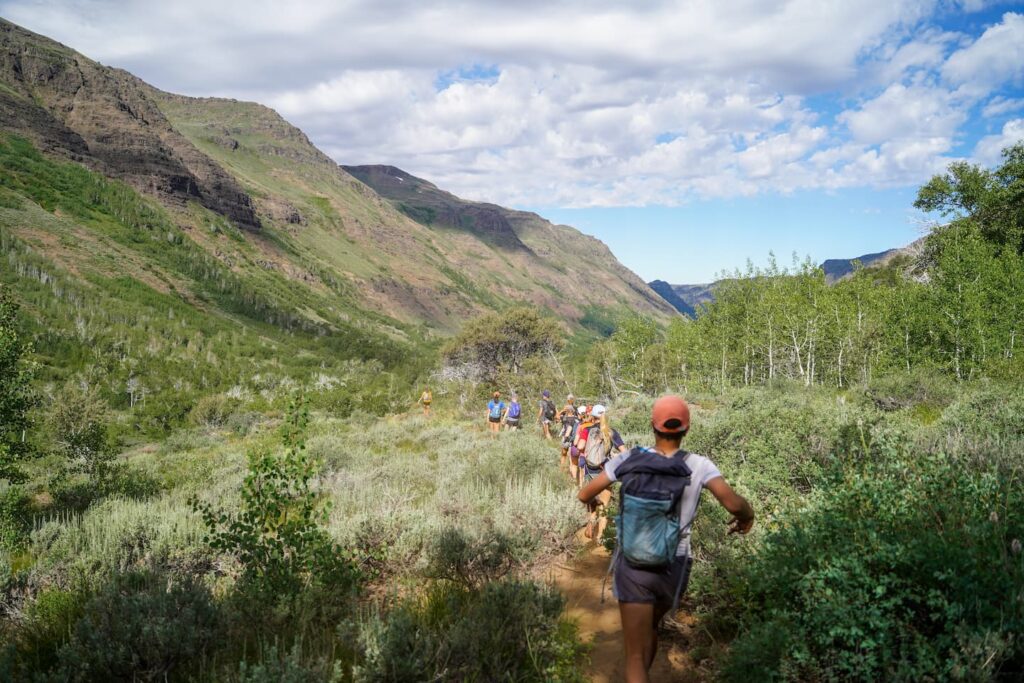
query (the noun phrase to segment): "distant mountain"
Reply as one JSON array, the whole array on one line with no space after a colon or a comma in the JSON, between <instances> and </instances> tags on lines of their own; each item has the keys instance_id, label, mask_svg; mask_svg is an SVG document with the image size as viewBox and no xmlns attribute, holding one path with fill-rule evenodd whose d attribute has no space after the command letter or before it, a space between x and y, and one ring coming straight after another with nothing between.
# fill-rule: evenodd
<instances>
[{"instance_id":1,"label":"distant mountain","mask_svg":"<svg viewBox=\"0 0 1024 683\"><path fill-rule=\"evenodd\" d=\"M460 240L469 238L487 244L504 262L486 266L495 268L494 275L505 279L515 277L522 283L506 295L511 299L534 298L539 291L549 308L575 319L589 307L613 307L622 310L641 311L660 316L673 314L672 308L635 274L620 263L604 243L569 226L553 224L535 213L510 209L493 204L462 199L425 180L392 166L342 166L346 172L363 182L407 216L436 234ZM465 267L470 271L485 267L484 263L466 262ZM558 300L549 300L548 293L557 293ZM582 286L586 295L580 296Z\"/></svg>"},{"instance_id":2,"label":"distant mountain","mask_svg":"<svg viewBox=\"0 0 1024 683\"><path fill-rule=\"evenodd\" d=\"M881 268L902 256L911 256L920 251L924 238L904 247L891 249L882 252L869 254L850 259L827 259L820 266L829 285L850 276L855 270L857 261L863 267ZM679 312L692 317L699 306L714 300L714 289L721 281L706 284L684 285L672 285L660 280L656 280L648 284Z\"/></svg>"},{"instance_id":3,"label":"distant mountain","mask_svg":"<svg viewBox=\"0 0 1024 683\"><path fill-rule=\"evenodd\" d=\"M853 273L855 269L855 263L859 261L860 265L864 267L883 264L902 251L901 249L890 249L883 252L863 255L854 259L829 259L823 262L821 266L829 283L834 283Z\"/></svg>"},{"instance_id":4,"label":"distant mountain","mask_svg":"<svg viewBox=\"0 0 1024 683\"><path fill-rule=\"evenodd\" d=\"M90 220L59 209L58 195L73 188L50 186L41 166L19 156L24 173L15 177L0 167L0 187L19 192L18 210L0 208L0 229L72 275L108 270L105 262L121 260L124 275L140 287L169 282L182 297L197 299L202 277L238 279L238 297L279 312L268 318L294 320L327 332L356 328L403 340L430 330L446 335L471 316L519 302L551 310L575 330L595 312L638 310L663 318L675 311L596 239L529 213L463 200L396 168L379 166L343 168L312 145L307 136L264 105L221 98L193 98L162 92L124 71L104 66L60 44L0 19L0 141L25 139L50 162L74 163L107 180L122 181L141 195L131 202L163 216L174 229L164 239L218 265L182 270L181 259L157 263L143 242L116 244ZM203 307L208 315L230 316L235 305L208 300ZM28 220L24 211L51 213L49 220ZM49 195L26 191L29 185Z\"/></svg>"},{"instance_id":5,"label":"distant mountain","mask_svg":"<svg viewBox=\"0 0 1024 683\"><path fill-rule=\"evenodd\" d=\"M648 285L679 312L690 317L696 317L696 312L694 306L675 292L673 285L661 280L654 280Z\"/></svg>"}]
</instances>

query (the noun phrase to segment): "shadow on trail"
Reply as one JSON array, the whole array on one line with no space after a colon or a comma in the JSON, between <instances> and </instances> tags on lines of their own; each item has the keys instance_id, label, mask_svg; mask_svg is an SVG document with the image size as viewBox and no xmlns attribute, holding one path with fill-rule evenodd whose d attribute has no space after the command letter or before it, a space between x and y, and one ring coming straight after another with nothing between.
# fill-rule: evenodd
<instances>
[{"instance_id":1,"label":"shadow on trail","mask_svg":"<svg viewBox=\"0 0 1024 683\"><path fill-rule=\"evenodd\" d=\"M611 594L610 579L604 600L601 604L601 584L607 571L610 556L604 549L589 545L571 565L562 566L553 572L552 580L565 596L567 614L578 623L582 638L592 644L591 652L590 679L595 683L618 683L624 680L623 643L617 602ZM701 671L694 667L684 648L685 640L681 635L662 629L660 633L660 647L650 674L652 681L663 682L696 683L705 680Z\"/></svg>"}]
</instances>

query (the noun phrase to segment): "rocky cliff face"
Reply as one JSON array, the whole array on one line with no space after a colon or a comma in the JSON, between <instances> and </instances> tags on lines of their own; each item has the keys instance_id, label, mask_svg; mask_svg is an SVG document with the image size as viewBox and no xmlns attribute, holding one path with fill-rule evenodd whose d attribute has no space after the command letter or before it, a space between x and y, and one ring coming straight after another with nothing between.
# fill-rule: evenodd
<instances>
[{"instance_id":1,"label":"rocky cliff face","mask_svg":"<svg viewBox=\"0 0 1024 683\"><path fill-rule=\"evenodd\" d=\"M9 23L0 21L0 108L0 122L4 129L25 135L47 152L62 154L108 175L125 181L142 190L182 203L193 200L224 216L243 229L259 230L259 223L248 196L227 173L174 130L147 93L146 85L127 72L106 68L65 47Z\"/></svg>"}]
</instances>

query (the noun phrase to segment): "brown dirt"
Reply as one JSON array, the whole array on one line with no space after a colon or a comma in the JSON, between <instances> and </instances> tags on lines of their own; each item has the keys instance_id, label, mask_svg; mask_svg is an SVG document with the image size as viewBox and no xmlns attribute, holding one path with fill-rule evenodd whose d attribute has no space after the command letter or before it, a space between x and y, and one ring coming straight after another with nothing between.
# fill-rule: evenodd
<instances>
[{"instance_id":1,"label":"brown dirt","mask_svg":"<svg viewBox=\"0 0 1024 683\"><path fill-rule=\"evenodd\" d=\"M590 543L571 566L560 566L553 572L552 581L565 595L567 602L567 615L576 621L583 639L591 644L590 679L595 683L617 683L624 680L624 655L622 634L617 602L611 594L610 579L603 605L601 601L601 585L608 568L610 557L607 551ZM650 673L651 681L660 682L697 683L707 680L707 676L692 661L687 652L687 626L671 627L666 626L659 631L659 649ZM690 620L681 612L676 618L685 623Z\"/></svg>"}]
</instances>

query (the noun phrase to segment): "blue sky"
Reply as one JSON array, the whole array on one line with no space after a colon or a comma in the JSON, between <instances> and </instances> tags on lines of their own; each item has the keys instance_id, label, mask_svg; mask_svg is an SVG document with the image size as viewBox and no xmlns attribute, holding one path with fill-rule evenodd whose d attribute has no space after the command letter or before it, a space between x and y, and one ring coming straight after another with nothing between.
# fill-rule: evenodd
<instances>
[{"instance_id":1,"label":"blue sky","mask_svg":"<svg viewBox=\"0 0 1024 683\"><path fill-rule=\"evenodd\" d=\"M773 251L785 263L793 251L813 258L848 257L904 244L919 236L922 219L911 210L916 187L958 159L993 166L1002 148L1024 138L1024 0L651 0L626 4L613 0L434 0L300 0L183 0L159 4L140 0L0 0L0 15L175 93L255 100L275 108L341 164L390 163L464 197L529 209L596 235L642 277L681 283L705 281Z\"/></svg>"},{"instance_id":2,"label":"blue sky","mask_svg":"<svg viewBox=\"0 0 1024 683\"><path fill-rule=\"evenodd\" d=\"M573 225L607 243L623 263L646 280L662 279L678 285L711 282L725 270L744 269L747 258L762 267L772 251L781 265L790 265L794 254L801 260L809 256L817 263L829 258L849 258L908 244L922 235L919 214L911 209L914 193L908 188L882 190L860 189L832 192L810 191L787 196L769 194L748 198L702 200L680 207L629 207L562 209L554 207L530 207L553 221Z\"/></svg>"}]
</instances>

